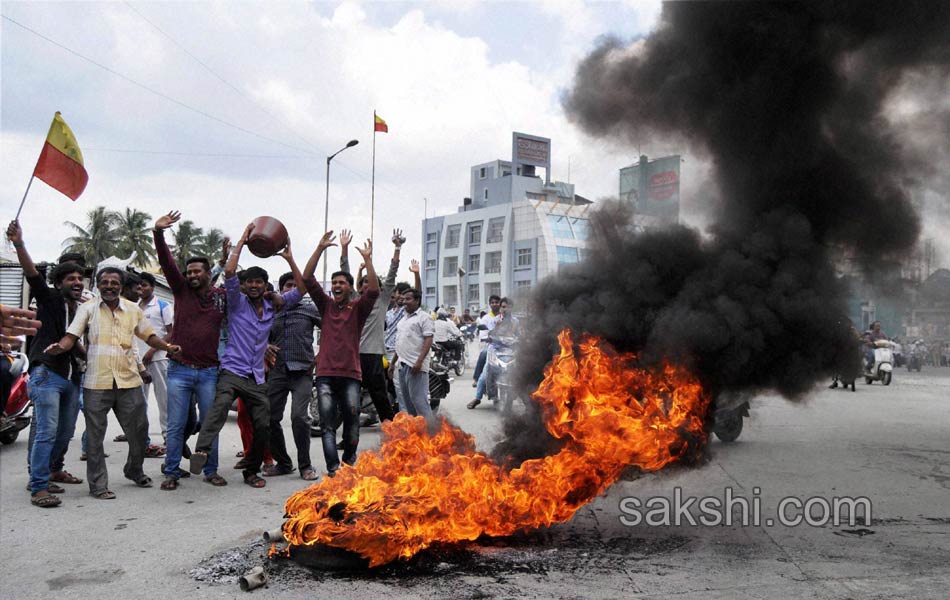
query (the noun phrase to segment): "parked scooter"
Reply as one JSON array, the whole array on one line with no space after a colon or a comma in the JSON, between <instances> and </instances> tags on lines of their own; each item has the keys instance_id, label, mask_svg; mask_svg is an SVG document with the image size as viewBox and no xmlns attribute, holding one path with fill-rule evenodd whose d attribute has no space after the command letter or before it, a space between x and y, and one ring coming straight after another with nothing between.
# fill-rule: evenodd
<instances>
[{"instance_id":1,"label":"parked scooter","mask_svg":"<svg viewBox=\"0 0 950 600\"><path fill-rule=\"evenodd\" d=\"M21 430L29 426L31 419L31 411L32 405L27 390L29 361L24 353L14 351L1 355L0 359L3 363L4 373L0 374L9 382L9 392L4 397L0 398L3 402L0 414L0 444L11 444L15 442ZM3 389L7 389L6 384Z\"/></svg>"},{"instance_id":2,"label":"parked scooter","mask_svg":"<svg viewBox=\"0 0 950 600\"><path fill-rule=\"evenodd\" d=\"M920 372L922 367L923 358L926 352L922 340L917 340L910 345L907 358L906 366L908 371L917 370L915 371Z\"/></svg>"},{"instance_id":3,"label":"parked scooter","mask_svg":"<svg viewBox=\"0 0 950 600\"><path fill-rule=\"evenodd\" d=\"M864 374L866 384L871 384L875 381L881 381L884 386L889 385L892 379L893 365L893 360L892 349L893 343L888 340L881 339L874 342L874 349L873 351L874 361L869 369L866 363Z\"/></svg>"}]
</instances>

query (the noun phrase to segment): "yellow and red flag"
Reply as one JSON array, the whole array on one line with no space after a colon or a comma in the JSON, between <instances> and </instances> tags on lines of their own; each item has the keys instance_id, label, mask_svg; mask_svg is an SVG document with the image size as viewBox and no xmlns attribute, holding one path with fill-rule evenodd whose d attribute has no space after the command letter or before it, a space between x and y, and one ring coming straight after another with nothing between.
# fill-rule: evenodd
<instances>
[{"instance_id":1,"label":"yellow and red flag","mask_svg":"<svg viewBox=\"0 0 950 600\"><path fill-rule=\"evenodd\" d=\"M88 181L88 175L84 167L83 158L75 136L61 116L60 112L56 112L47 137L34 171L34 176L42 180L52 187L75 201L83 193Z\"/></svg>"},{"instance_id":2,"label":"yellow and red flag","mask_svg":"<svg viewBox=\"0 0 950 600\"><path fill-rule=\"evenodd\" d=\"M385 120L380 117L374 113L374 132L381 132L388 133L388 126Z\"/></svg>"}]
</instances>

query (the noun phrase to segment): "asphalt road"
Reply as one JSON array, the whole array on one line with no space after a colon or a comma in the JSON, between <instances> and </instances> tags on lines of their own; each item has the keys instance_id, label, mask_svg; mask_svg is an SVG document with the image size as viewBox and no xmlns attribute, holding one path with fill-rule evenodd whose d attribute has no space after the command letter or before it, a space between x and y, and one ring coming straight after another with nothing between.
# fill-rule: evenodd
<instances>
[{"instance_id":1,"label":"asphalt road","mask_svg":"<svg viewBox=\"0 0 950 600\"><path fill-rule=\"evenodd\" d=\"M289 598L445 597L644 598L947 598L950 578L950 368L910 374L899 370L891 387L858 385L857 393L817 387L810 401L796 406L776 397L756 397L742 437L734 444L711 443L707 464L620 482L565 524L514 538L425 553L412 561L370 573L309 572L292 564L267 562L270 585L251 594ZM240 473L232 469L240 442L233 418L221 438L222 473L231 485L217 489L192 477L176 492L136 488L120 475L127 448L110 440L120 430L113 420L106 443L114 502L91 499L86 485L68 486L60 509L44 510L31 506L26 490L25 436L0 452L0 598L228 598L243 595L234 581L236 572L263 561L260 532L280 525L285 498L305 484L297 476L272 477L262 491L242 485ZM869 525L727 526L623 524L633 519L628 499L672 498L677 487L683 496L723 498L727 491L761 503L761 521L774 516L781 498L867 497L873 507ZM464 409L473 391L466 380L457 384L442 411L489 448L496 436L499 417L491 408ZM78 431L68 456L67 469L84 478L85 466L79 460ZM362 449L378 446L378 429L363 429ZM160 460L148 459L145 471L159 481ZM313 445L314 463L322 464L318 445Z\"/></svg>"}]
</instances>

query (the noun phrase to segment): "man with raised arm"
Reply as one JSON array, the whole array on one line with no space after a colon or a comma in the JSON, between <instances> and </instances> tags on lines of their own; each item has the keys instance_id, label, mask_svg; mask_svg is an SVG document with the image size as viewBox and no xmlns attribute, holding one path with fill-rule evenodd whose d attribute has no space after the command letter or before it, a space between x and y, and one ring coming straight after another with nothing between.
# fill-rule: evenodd
<instances>
[{"instance_id":1,"label":"man with raised arm","mask_svg":"<svg viewBox=\"0 0 950 600\"><path fill-rule=\"evenodd\" d=\"M167 368L167 419L166 454L163 469L165 479L160 488L168 491L178 489L180 478L188 476L188 472L180 469L184 441L192 432L186 430L193 396L196 398L200 417L205 419L213 404L218 376L218 343L221 325L227 309L226 291L211 287L211 265L206 257L187 258L185 274L181 273L164 238L164 231L180 220L180 212L173 211L157 219L154 228L154 237L158 258L175 300L175 323L181 326L173 328L169 341L180 346L183 350L175 356L170 356ZM204 468L205 480L210 483L217 481L218 456L216 442L212 447Z\"/></svg>"},{"instance_id":2,"label":"man with raised arm","mask_svg":"<svg viewBox=\"0 0 950 600\"><path fill-rule=\"evenodd\" d=\"M337 410L343 415L343 463L354 465L359 440L360 384L362 377L359 350L361 332L380 294L378 277L372 263L372 242L368 240L363 248L358 248L366 267L367 287L358 300L351 299L354 278L348 273L339 270L331 275L331 296L326 293L313 277L319 259L327 248L335 245L333 231L325 233L304 269L304 282L322 317L320 346L316 361L316 383L318 398L318 409L323 428L322 441L328 474L331 478L341 466L336 441Z\"/></svg>"},{"instance_id":3,"label":"man with raised arm","mask_svg":"<svg viewBox=\"0 0 950 600\"><path fill-rule=\"evenodd\" d=\"M253 229L253 222L247 227L228 258L224 272L228 306L229 337L221 363L214 403L207 417L203 422L190 463L190 473L198 474L204 466L220 431L226 422L231 405L239 395L250 413L253 427L253 437L243 471L244 483L255 488L264 488L267 482L258 475L269 440L270 413L265 376L264 359L270 329L277 311L294 307L301 299L304 287L300 272L293 258L289 240L287 245L279 255L287 261L297 286L281 294L282 302L276 303L266 297L268 274L264 269L255 266L246 270L243 293L236 273L240 255ZM219 475L211 483L217 486L226 485L226 481Z\"/></svg>"}]
</instances>

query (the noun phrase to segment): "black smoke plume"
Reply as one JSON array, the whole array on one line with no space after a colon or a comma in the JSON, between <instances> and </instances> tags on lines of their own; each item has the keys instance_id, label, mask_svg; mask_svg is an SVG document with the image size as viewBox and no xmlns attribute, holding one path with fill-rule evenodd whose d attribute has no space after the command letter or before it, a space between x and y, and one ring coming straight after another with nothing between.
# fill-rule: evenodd
<instances>
[{"instance_id":1,"label":"black smoke plume","mask_svg":"<svg viewBox=\"0 0 950 600\"><path fill-rule=\"evenodd\" d=\"M519 355L521 384L533 390L556 347L556 333L565 327L602 336L620 350L637 352L645 362L665 358L690 364L716 398L774 390L790 399L801 399L820 379L857 369L857 348L846 317L845 292L834 275L832 252L852 252L868 272L899 259L916 243L920 225L908 193L918 176L930 169L924 152L909 152L910 141L890 124L886 111L891 92L911 74L946 81L950 59L950 4L930 2L818 3L671 2L664 5L661 24L649 38L628 46L607 39L580 64L564 103L569 116L590 135L638 144L658 139L710 160L718 187L702 200L717 203L716 220L707 238L683 225L636 236L630 232L631 208L617 201L603 202L594 216L590 258L541 283L535 291L531 332ZM497 451L523 458L548 451L512 440L530 440L526 422L509 425L507 440Z\"/></svg>"}]
</instances>

